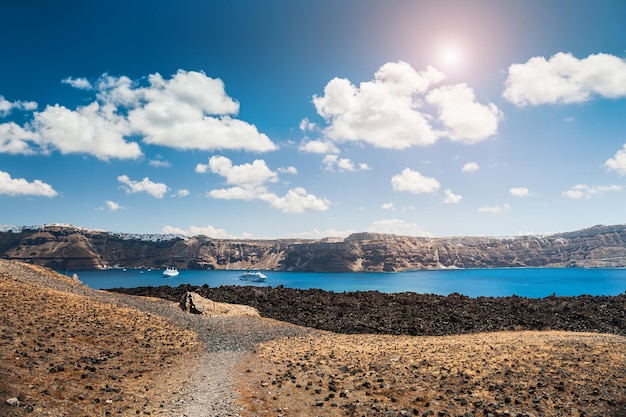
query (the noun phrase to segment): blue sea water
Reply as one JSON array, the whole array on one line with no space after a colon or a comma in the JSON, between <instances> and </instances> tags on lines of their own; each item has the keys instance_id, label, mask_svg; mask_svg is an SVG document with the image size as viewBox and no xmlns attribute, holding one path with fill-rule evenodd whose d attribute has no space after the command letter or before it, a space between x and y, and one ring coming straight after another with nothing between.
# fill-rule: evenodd
<instances>
[{"instance_id":1,"label":"blue sea water","mask_svg":"<svg viewBox=\"0 0 626 417\"><path fill-rule=\"evenodd\" d=\"M266 271L268 278L264 283L254 283L243 281L238 278L242 271L225 270L213 271L181 270L178 276L170 278L163 277L160 270L141 270L137 269L93 271L63 271L69 275L76 273L83 283L94 289L105 289L119 287L159 286L164 285L177 286L181 284L202 285L206 284L212 287L227 285L282 286L290 288L303 289L315 288L336 292L366 291L374 290L386 293L411 292L444 295L458 293L472 297L485 296L497 297L515 295L532 298L542 298L555 294L559 296L598 295L618 295L626 292L626 269L506 268L508 269L481 269L425 270L394 273L330 273L282 272Z\"/></svg>"}]
</instances>

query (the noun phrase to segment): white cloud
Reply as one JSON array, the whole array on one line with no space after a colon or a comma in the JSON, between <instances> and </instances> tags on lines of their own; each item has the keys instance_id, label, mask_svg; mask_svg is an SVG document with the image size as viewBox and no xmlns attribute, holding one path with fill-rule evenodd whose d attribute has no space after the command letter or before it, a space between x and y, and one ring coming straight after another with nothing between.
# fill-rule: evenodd
<instances>
[{"instance_id":1,"label":"white cloud","mask_svg":"<svg viewBox=\"0 0 626 417\"><path fill-rule=\"evenodd\" d=\"M134 128L142 134L146 143L168 146L179 149L198 149L202 150L233 149L261 152L276 150L277 146L264 134L259 133L255 126L243 121L230 117L238 112L240 105L226 94L223 82L219 79L213 79L200 72L179 70L170 80L165 80L158 74L149 75L150 86L136 91L145 103L129 112L128 118Z\"/></svg>"},{"instance_id":2,"label":"white cloud","mask_svg":"<svg viewBox=\"0 0 626 417\"><path fill-rule=\"evenodd\" d=\"M497 206L484 206L479 208L477 212L486 213L492 213L497 214L512 210L509 204L503 204L505 205Z\"/></svg>"},{"instance_id":3,"label":"white cloud","mask_svg":"<svg viewBox=\"0 0 626 417\"><path fill-rule=\"evenodd\" d=\"M442 87L427 94L428 89L445 78L444 74L430 66L418 73L407 62L398 61L385 64L376 72L373 81L363 82L357 87L347 79L335 78L326 85L323 96L314 96L313 102L319 115L323 117L328 125L324 130L325 137L335 142L362 141L376 147L396 149L404 149L409 147L430 145L443 136L449 136L452 140L470 143L481 141L496 133L500 112L494 104L483 105L477 102L474 91L465 84ZM431 124L437 115L428 113L423 100L438 107L439 119L449 132L435 130Z\"/></svg>"},{"instance_id":4,"label":"white cloud","mask_svg":"<svg viewBox=\"0 0 626 417\"><path fill-rule=\"evenodd\" d=\"M304 132L309 131L313 131L317 129L317 125L313 122L312 122L307 118L305 118L300 122L299 129Z\"/></svg>"},{"instance_id":5,"label":"white cloud","mask_svg":"<svg viewBox=\"0 0 626 417\"><path fill-rule=\"evenodd\" d=\"M2 96L0 94L0 117L5 117L9 115L12 111L14 109L30 111L37 109L37 103L30 101L25 102L21 101L12 102L7 100Z\"/></svg>"},{"instance_id":6,"label":"white cloud","mask_svg":"<svg viewBox=\"0 0 626 417\"><path fill-rule=\"evenodd\" d=\"M165 194L169 189L166 184L152 182L147 176L141 181L134 181L130 179L127 175L122 175L117 177L118 181L126 186L122 187L128 193L134 193L145 192L154 197L159 198L163 198Z\"/></svg>"},{"instance_id":7,"label":"white cloud","mask_svg":"<svg viewBox=\"0 0 626 417\"><path fill-rule=\"evenodd\" d=\"M96 81L97 98L101 103L105 103L113 108L121 107L130 109L135 108L141 105L142 96L144 89L140 88L138 81L134 81L125 76L116 77L104 74Z\"/></svg>"},{"instance_id":8,"label":"white cloud","mask_svg":"<svg viewBox=\"0 0 626 417\"><path fill-rule=\"evenodd\" d=\"M405 205L397 208L393 202L389 202L381 205L381 209L397 212L405 212L414 211L416 207L409 205Z\"/></svg>"},{"instance_id":9,"label":"white cloud","mask_svg":"<svg viewBox=\"0 0 626 417\"><path fill-rule=\"evenodd\" d=\"M110 212L120 211L121 210L125 210L125 207L113 201L109 200L105 201L105 205L102 207L98 207L97 210L106 210Z\"/></svg>"},{"instance_id":10,"label":"white cloud","mask_svg":"<svg viewBox=\"0 0 626 417\"><path fill-rule=\"evenodd\" d=\"M336 171L343 172L347 171L351 172L367 170L371 169L368 165L364 163L360 163L356 166L350 159L344 158L340 158L336 155L326 155L322 162L324 166L324 170L333 172Z\"/></svg>"},{"instance_id":11,"label":"white cloud","mask_svg":"<svg viewBox=\"0 0 626 417\"><path fill-rule=\"evenodd\" d=\"M443 203L448 204L456 204L460 203L462 199L461 195L454 194L451 190L448 189L444 191L445 196L443 200Z\"/></svg>"},{"instance_id":12,"label":"white cloud","mask_svg":"<svg viewBox=\"0 0 626 417\"><path fill-rule=\"evenodd\" d=\"M477 102L473 89L465 84L458 84L450 86L444 86L431 91L425 99L431 104L438 106L439 119L448 130L446 135L452 140L471 144L479 142L497 133L498 121L503 116L499 109L492 103L484 105Z\"/></svg>"},{"instance_id":13,"label":"white cloud","mask_svg":"<svg viewBox=\"0 0 626 417\"><path fill-rule=\"evenodd\" d=\"M464 164L462 168L462 172L474 173L480 169L480 166L475 162L469 162L465 164Z\"/></svg>"},{"instance_id":14,"label":"white cloud","mask_svg":"<svg viewBox=\"0 0 626 417\"><path fill-rule=\"evenodd\" d=\"M210 171L225 178L227 184L234 185L229 188L211 190L206 194L210 197L219 199L258 200L267 202L270 206L286 213L301 213L307 211L325 211L330 207L327 200L308 193L304 188L297 187L288 191L286 195L282 197L268 191L265 183L278 181L278 175L269 169L263 160L256 160L251 164L233 165L231 160L222 156L212 156L207 165L199 164L196 168L196 172L203 172Z\"/></svg>"},{"instance_id":15,"label":"white cloud","mask_svg":"<svg viewBox=\"0 0 626 417\"><path fill-rule=\"evenodd\" d=\"M527 197L531 194L530 193L529 189L525 187L514 187L509 189L509 193L514 196L519 197Z\"/></svg>"},{"instance_id":16,"label":"white cloud","mask_svg":"<svg viewBox=\"0 0 626 417\"><path fill-rule=\"evenodd\" d=\"M286 213L302 213L308 211L325 211L329 209L329 204L328 200L321 198L309 193L302 187L295 187L297 188L290 189L285 196L280 197L272 193L263 193L258 195L258 199L259 199L268 203L274 208Z\"/></svg>"},{"instance_id":17,"label":"white cloud","mask_svg":"<svg viewBox=\"0 0 626 417\"><path fill-rule=\"evenodd\" d=\"M412 223L397 219L386 219L382 220L376 221L367 229L368 232L400 235L409 236L432 237L431 233L425 231L422 227Z\"/></svg>"},{"instance_id":18,"label":"white cloud","mask_svg":"<svg viewBox=\"0 0 626 417\"><path fill-rule=\"evenodd\" d=\"M418 73L408 63L399 61L385 64L376 73L373 81L363 82L358 88L346 79L335 78L326 85L323 96L314 96L313 101L317 111L329 125L325 130L326 137L336 142L353 141L363 141L377 147L385 148L402 149L417 145L426 145L434 143L438 136L429 124L426 116L419 111L420 102L415 95L425 93L429 86L444 79L444 74L431 67Z\"/></svg>"},{"instance_id":19,"label":"white cloud","mask_svg":"<svg viewBox=\"0 0 626 417\"><path fill-rule=\"evenodd\" d=\"M610 98L626 97L626 61L616 56L605 54L594 54L582 59L578 59L569 53L557 53L548 60L543 57L534 57L523 64L514 64L509 67L508 77L505 83L506 87L503 95L507 100L518 106L563 103L575 103L587 101L594 96Z\"/></svg>"},{"instance_id":20,"label":"white cloud","mask_svg":"<svg viewBox=\"0 0 626 417\"><path fill-rule=\"evenodd\" d=\"M198 173L202 174L208 172L209 170L209 166L208 164L204 164L198 163L195 168L195 172Z\"/></svg>"},{"instance_id":21,"label":"white cloud","mask_svg":"<svg viewBox=\"0 0 626 417\"><path fill-rule=\"evenodd\" d=\"M170 226L165 226L162 230L162 234L170 234L188 236L199 236L201 235L217 239L226 239L234 237L228 234L225 229L214 228L216 227L209 225L204 227L192 226L186 229L183 229L178 227Z\"/></svg>"},{"instance_id":22,"label":"white cloud","mask_svg":"<svg viewBox=\"0 0 626 417\"><path fill-rule=\"evenodd\" d=\"M109 200L105 202L105 206L111 211L116 211L122 209L122 206L115 202Z\"/></svg>"},{"instance_id":23,"label":"white cloud","mask_svg":"<svg viewBox=\"0 0 626 417\"><path fill-rule=\"evenodd\" d=\"M325 140L303 140L299 148L300 151L309 153L324 154L338 154L339 150L331 141Z\"/></svg>"},{"instance_id":24,"label":"white cloud","mask_svg":"<svg viewBox=\"0 0 626 417\"><path fill-rule=\"evenodd\" d=\"M621 191L622 187L618 185L600 186L589 186L585 184L579 184L562 193L563 195L572 199L580 199L584 198L586 199L591 198L595 196L609 192L616 192Z\"/></svg>"},{"instance_id":25,"label":"white cloud","mask_svg":"<svg viewBox=\"0 0 626 417\"><path fill-rule=\"evenodd\" d=\"M272 207L286 213L302 213L308 211L325 211L329 209L329 204L328 200L321 198L307 192L304 188L298 187L289 190L285 196L281 197L274 193L268 192L265 187L252 188L236 186L225 189L218 189L209 191L208 195L212 198L234 200L260 200L266 202Z\"/></svg>"},{"instance_id":26,"label":"white cloud","mask_svg":"<svg viewBox=\"0 0 626 417\"><path fill-rule=\"evenodd\" d=\"M95 99L89 104L72 109L59 104L46 106L45 110L33 113L33 120L20 127L0 125L0 148L0 152L9 148L14 153L19 149L28 149L29 143L39 148L30 151L40 150L46 152L57 149L62 153L77 153L90 154L100 159L137 159L143 155L139 144L131 140L137 138L145 143L183 149L213 150L218 149L229 149L262 152L276 150L277 146L264 134L260 133L255 126L234 117L239 110L239 103L226 94L223 82L219 79L210 78L201 72L180 70L169 79L165 79L159 74L151 74L145 79L134 81L125 76L115 77L104 74L94 84L84 78L67 78L62 81L75 88L94 91ZM12 103L0 97L0 117L14 109L35 110L36 102L18 102ZM19 153L29 153L23 150Z\"/></svg>"},{"instance_id":27,"label":"white cloud","mask_svg":"<svg viewBox=\"0 0 626 417\"><path fill-rule=\"evenodd\" d=\"M6 172L0 170L0 194L4 194L12 196L25 195L53 197L58 194L49 184L45 183L40 180L35 180L29 183L26 179L20 178L13 178Z\"/></svg>"},{"instance_id":28,"label":"white cloud","mask_svg":"<svg viewBox=\"0 0 626 417\"><path fill-rule=\"evenodd\" d=\"M151 159L148 161L148 165L159 168L166 168L171 166L171 164L169 161L158 158L156 159Z\"/></svg>"},{"instance_id":29,"label":"white cloud","mask_svg":"<svg viewBox=\"0 0 626 417\"><path fill-rule=\"evenodd\" d=\"M75 88L85 90L89 90L93 88L90 82L85 78L77 78L69 77L63 80L61 82L69 85Z\"/></svg>"},{"instance_id":30,"label":"white cloud","mask_svg":"<svg viewBox=\"0 0 626 417\"><path fill-rule=\"evenodd\" d=\"M292 166L287 166L289 167L279 167L277 170L279 173L290 174L294 175L297 174L297 170L296 168Z\"/></svg>"},{"instance_id":31,"label":"white cloud","mask_svg":"<svg viewBox=\"0 0 626 417\"><path fill-rule=\"evenodd\" d=\"M123 118L98 103L94 102L86 106L77 108L75 111L59 105L47 106L43 112L35 113L33 125L41 137L41 146L51 149L58 149L62 154L79 153L87 153L105 161L111 158L126 159L135 159L143 155L138 143L125 141L124 137L130 134L131 130L128 124Z\"/></svg>"},{"instance_id":32,"label":"white cloud","mask_svg":"<svg viewBox=\"0 0 626 417\"><path fill-rule=\"evenodd\" d=\"M240 165L233 165L231 160L222 156L212 156L209 160L208 166L200 164L196 167L196 172L206 172L207 167L213 173L223 176L226 180L226 184L234 184L249 187L256 187L266 182L278 182L278 176L275 172L271 171L264 161L259 159L255 160L252 164L248 163Z\"/></svg>"},{"instance_id":33,"label":"white cloud","mask_svg":"<svg viewBox=\"0 0 626 417\"><path fill-rule=\"evenodd\" d=\"M25 129L13 122L0 124L0 153L19 154L34 154L35 152L31 147L31 141L36 143L40 141L40 136L36 133Z\"/></svg>"},{"instance_id":34,"label":"white cloud","mask_svg":"<svg viewBox=\"0 0 626 417\"><path fill-rule=\"evenodd\" d=\"M621 175L626 175L626 145L623 145L623 148L616 153L613 158L607 160L604 165L610 170L616 171Z\"/></svg>"},{"instance_id":35,"label":"white cloud","mask_svg":"<svg viewBox=\"0 0 626 417\"><path fill-rule=\"evenodd\" d=\"M249 187L234 186L229 188L211 190L206 194L210 197L218 199L233 200L245 200L250 201L259 198L260 194L267 192L265 187L259 187L255 188Z\"/></svg>"},{"instance_id":36,"label":"white cloud","mask_svg":"<svg viewBox=\"0 0 626 417\"><path fill-rule=\"evenodd\" d=\"M172 197L185 197L189 195L190 194L189 190L185 189L181 189L176 192L177 193L172 194Z\"/></svg>"},{"instance_id":37,"label":"white cloud","mask_svg":"<svg viewBox=\"0 0 626 417\"><path fill-rule=\"evenodd\" d=\"M407 191L416 194L437 192L441 184L434 178L430 177L426 177L416 171L406 168L400 173L392 177L391 181L394 191Z\"/></svg>"}]
</instances>

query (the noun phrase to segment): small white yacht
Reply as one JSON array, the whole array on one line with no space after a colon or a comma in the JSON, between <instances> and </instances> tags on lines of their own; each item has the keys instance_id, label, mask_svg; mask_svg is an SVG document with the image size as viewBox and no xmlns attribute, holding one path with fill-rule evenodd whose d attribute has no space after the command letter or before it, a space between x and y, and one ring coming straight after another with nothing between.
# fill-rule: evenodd
<instances>
[{"instance_id":1,"label":"small white yacht","mask_svg":"<svg viewBox=\"0 0 626 417\"><path fill-rule=\"evenodd\" d=\"M262 282L266 280L267 278L268 277L261 272L259 271L246 271L246 272L240 275L239 277L242 281L243 280L254 282Z\"/></svg>"},{"instance_id":2,"label":"small white yacht","mask_svg":"<svg viewBox=\"0 0 626 417\"><path fill-rule=\"evenodd\" d=\"M179 273L179 272L176 267L167 267L163 272L163 276L166 277L173 277L178 275Z\"/></svg>"}]
</instances>

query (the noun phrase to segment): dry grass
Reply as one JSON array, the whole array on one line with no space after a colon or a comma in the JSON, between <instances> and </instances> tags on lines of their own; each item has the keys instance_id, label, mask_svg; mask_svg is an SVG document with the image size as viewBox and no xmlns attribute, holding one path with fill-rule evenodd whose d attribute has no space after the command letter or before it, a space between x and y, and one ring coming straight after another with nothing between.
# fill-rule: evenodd
<instances>
[{"instance_id":1,"label":"dry grass","mask_svg":"<svg viewBox=\"0 0 626 417\"><path fill-rule=\"evenodd\" d=\"M16 281L12 278L0 274L0 303L2 307L0 324L0 415L21 415L30 411L35 415L64 415L68 416L162 414L167 415L167 408L176 390L186 381L186 374L177 369L190 367L184 363L192 362L197 347L196 334L175 328L163 319L138 311L97 302L86 297L56 291ZM4 400L17 396L21 402L21 407L9 407ZM41 273L51 274L42 268Z\"/></svg>"},{"instance_id":2,"label":"dry grass","mask_svg":"<svg viewBox=\"0 0 626 417\"><path fill-rule=\"evenodd\" d=\"M626 338L610 335L557 332L507 332L497 333L439 337L408 337L369 335L340 335L329 333L305 338L276 340L265 344L241 366L242 380L240 384L245 416L332 416L343 415L366 416L428 415L429 410L440 416L505 415L562 416L624 416L626 385Z\"/></svg>"}]
</instances>

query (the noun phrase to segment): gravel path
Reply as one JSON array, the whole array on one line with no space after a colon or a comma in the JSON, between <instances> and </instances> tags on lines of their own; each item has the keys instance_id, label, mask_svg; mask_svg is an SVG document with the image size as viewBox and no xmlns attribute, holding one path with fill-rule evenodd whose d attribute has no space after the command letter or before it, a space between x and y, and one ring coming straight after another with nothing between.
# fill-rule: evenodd
<instances>
[{"instance_id":1,"label":"gravel path","mask_svg":"<svg viewBox=\"0 0 626 417\"><path fill-rule=\"evenodd\" d=\"M239 409L236 403L237 397L233 385L236 366L247 352L251 352L258 343L285 336L298 336L313 332L309 329L260 317L226 317L212 318L184 313L175 303L165 300L111 293L91 289L72 279L54 274L43 268L0 259L0 270L21 282L39 285L54 290L85 296L104 303L125 307L129 307L159 316L185 329L194 331L204 346L203 353L198 359L191 381L178 395L170 415L177 416L201 417L222 416L237 416Z\"/></svg>"}]
</instances>

